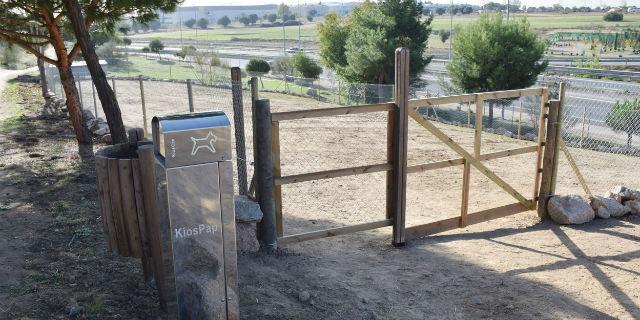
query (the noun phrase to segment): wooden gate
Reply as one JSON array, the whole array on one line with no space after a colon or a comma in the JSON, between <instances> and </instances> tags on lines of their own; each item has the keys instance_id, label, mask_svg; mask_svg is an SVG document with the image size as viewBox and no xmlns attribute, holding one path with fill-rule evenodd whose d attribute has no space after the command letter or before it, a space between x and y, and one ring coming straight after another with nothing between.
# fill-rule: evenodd
<instances>
[{"instance_id":1,"label":"wooden gate","mask_svg":"<svg viewBox=\"0 0 640 320\"><path fill-rule=\"evenodd\" d=\"M284 244L340 235L389 226L393 226L393 245L400 246L408 240L536 209L540 198L540 186L548 184L554 161L552 152L544 151L549 106L558 106L557 100L549 104L548 88L534 88L409 100L409 55L407 49L399 48L396 52L395 101L390 103L271 113L266 119L254 118L258 122L269 122L271 127L271 152L273 171L273 194L275 205L275 230L278 244ZM387 162L362 166L285 176L281 176L280 159L280 141L279 124L284 121L365 113L387 112ZM386 216L381 220L360 224L290 235L286 234L283 225L282 196L282 185L369 173L386 172ZM490 153L480 154L484 100L518 98L527 96L541 96L540 115L536 145ZM461 166L463 170L460 216L417 226L405 228L406 208L406 179L408 174L450 167ZM456 143L436 126L417 112L417 108L451 103L474 103L476 107L475 117L474 149L472 154ZM407 166L407 141L409 116L460 156L457 158L417 165ZM505 181L484 165L483 161L519 155L534 152L536 160L531 163L533 188L529 197L521 194ZM475 168L518 201L511 204L472 213L468 212L471 166ZM553 115L555 120L549 124L555 126L557 122L557 111ZM555 136L549 135L546 139L555 142ZM548 193L548 187L543 193ZM544 211L538 211L541 216Z\"/></svg>"}]
</instances>

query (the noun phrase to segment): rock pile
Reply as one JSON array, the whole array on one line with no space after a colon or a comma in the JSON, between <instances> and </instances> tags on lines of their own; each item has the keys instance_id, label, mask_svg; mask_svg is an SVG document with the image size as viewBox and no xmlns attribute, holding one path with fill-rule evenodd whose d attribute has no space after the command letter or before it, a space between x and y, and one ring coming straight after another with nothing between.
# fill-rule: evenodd
<instances>
[{"instance_id":1,"label":"rock pile","mask_svg":"<svg viewBox=\"0 0 640 320\"><path fill-rule=\"evenodd\" d=\"M96 118L90 110L83 110L83 117L86 123L87 127L92 133L95 136L101 141L108 144L112 143L112 141L109 127L107 123L104 119L100 118Z\"/></svg>"},{"instance_id":2,"label":"rock pile","mask_svg":"<svg viewBox=\"0 0 640 320\"><path fill-rule=\"evenodd\" d=\"M579 224L588 222L592 220L596 217L604 219L612 217L621 217L627 214L640 214L640 191L627 188L623 186L616 186L610 190L606 196L594 196L588 202L581 197L576 195L560 196L553 196L549 201L547 207L549 215L554 221L560 224Z\"/></svg>"}]
</instances>

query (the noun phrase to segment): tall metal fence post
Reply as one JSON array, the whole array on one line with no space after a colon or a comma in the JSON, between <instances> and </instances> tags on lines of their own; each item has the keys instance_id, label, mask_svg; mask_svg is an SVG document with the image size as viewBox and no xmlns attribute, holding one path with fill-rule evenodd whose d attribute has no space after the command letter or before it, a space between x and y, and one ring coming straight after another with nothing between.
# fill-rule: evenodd
<instances>
[{"instance_id":1,"label":"tall metal fence post","mask_svg":"<svg viewBox=\"0 0 640 320\"><path fill-rule=\"evenodd\" d=\"M94 82L91 82L92 92L93 102L95 115L96 119L98 116L97 105L96 94L95 87L93 83Z\"/></svg>"},{"instance_id":2,"label":"tall metal fence post","mask_svg":"<svg viewBox=\"0 0 640 320\"><path fill-rule=\"evenodd\" d=\"M405 240L406 183L407 169L408 106L409 92L409 49L405 48L397 48L395 54L395 86L394 88L396 109L393 116L393 126L392 137L393 135L392 178L393 188L388 188L388 192L387 196L391 196L391 201L386 203L388 204L387 213L392 212L393 220L393 239L392 244L395 246L404 246Z\"/></svg>"},{"instance_id":3,"label":"tall metal fence post","mask_svg":"<svg viewBox=\"0 0 640 320\"><path fill-rule=\"evenodd\" d=\"M277 238L275 208L275 202L273 168L271 126L271 119L270 104L269 100L257 100L254 107L253 112L255 121L253 122L254 132L253 137L256 148L254 151L254 169L256 180L256 197L264 216L258 225L258 237L262 249L271 252L277 250Z\"/></svg>"},{"instance_id":4,"label":"tall metal fence post","mask_svg":"<svg viewBox=\"0 0 640 320\"><path fill-rule=\"evenodd\" d=\"M78 91L80 98L80 103L81 109L84 109L84 105L83 98L81 82L82 81L78 80L77 79Z\"/></svg>"},{"instance_id":5,"label":"tall metal fence post","mask_svg":"<svg viewBox=\"0 0 640 320\"><path fill-rule=\"evenodd\" d=\"M194 104L192 87L192 83L191 79L188 79L187 82L187 89L189 108L189 112L193 113L194 111Z\"/></svg>"},{"instance_id":6,"label":"tall metal fence post","mask_svg":"<svg viewBox=\"0 0 640 320\"><path fill-rule=\"evenodd\" d=\"M145 137L148 137L148 128L147 117L145 99L144 89L143 80L143 76L139 74L139 82L141 98L141 102L143 115L143 125L144 133Z\"/></svg>"},{"instance_id":7,"label":"tall metal fence post","mask_svg":"<svg viewBox=\"0 0 640 320\"><path fill-rule=\"evenodd\" d=\"M556 142L554 146L555 150L554 153L554 161L553 172L551 180L551 184L550 193L553 194L555 193L557 182L558 161L560 152L560 146L563 138L562 137L563 108L565 101L565 83L561 82L559 87L558 122L556 132Z\"/></svg>"},{"instance_id":8,"label":"tall metal fence post","mask_svg":"<svg viewBox=\"0 0 640 320\"><path fill-rule=\"evenodd\" d=\"M231 70L232 90L232 94L234 118L234 128L236 149L238 182L239 195L247 195L248 193L247 177L246 154L244 120L241 71L239 67L233 67Z\"/></svg>"}]
</instances>

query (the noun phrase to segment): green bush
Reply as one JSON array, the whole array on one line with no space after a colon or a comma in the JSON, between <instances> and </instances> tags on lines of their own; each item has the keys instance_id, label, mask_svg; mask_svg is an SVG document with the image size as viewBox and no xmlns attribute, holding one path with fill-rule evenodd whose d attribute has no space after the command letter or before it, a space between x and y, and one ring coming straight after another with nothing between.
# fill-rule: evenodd
<instances>
[{"instance_id":1,"label":"green bush","mask_svg":"<svg viewBox=\"0 0 640 320\"><path fill-rule=\"evenodd\" d=\"M292 60L292 64L294 68L302 77L307 78L314 79L318 79L322 71L322 67L318 63L311 59L302 52L298 52L293 55Z\"/></svg>"},{"instance_id":2,"label":"green bush","mask_svg":"<svg viewBox=\"0 0 640 320\"><path fill-rule=\"evenodd\" d=\"M275 58L272 64L271 68L273 72L273 73L280 74L288 75L292 73L293 69L292 63L290 58L286 56L281 56L276 58Z\"/></svg>"},{"instance_id":3,"label":"green bush","mask_svg":"<svg viewBox=\"0 0 640 320\"><path fill-rule=\"evenodd\" d=\"M267 73L269 72L271 68L267 61L260 59L251 59L248 63L246 67L246 71L256 73Z\"/></svg>"},{"instance_id":4,"label":"green bush","mask_svg":"<svg viewBox=\"0 0 640 320\"><path fill-rule=\"evenodd\" d=\"M608 12L603 16L603 20L606 21L612 22L623 21L623 19L624 15L620 12L611 11L613 12Z\"/></svg>"}]
</instances>

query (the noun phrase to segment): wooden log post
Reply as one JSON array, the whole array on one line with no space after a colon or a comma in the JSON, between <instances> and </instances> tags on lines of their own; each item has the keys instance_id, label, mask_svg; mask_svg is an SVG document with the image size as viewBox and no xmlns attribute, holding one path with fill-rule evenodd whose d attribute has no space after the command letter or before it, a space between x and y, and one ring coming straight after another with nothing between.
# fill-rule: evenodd
<instances>
[{"instance_id":1,"label":"wooden log post","mask_svg":"<svg viewBox=\"0 0 640 320\"><path fill-rule=\"evenodd\" d=\"M254 126L254 144L256 148L254 151L254 171L256 179L256 197L264 216L258 226L258 237L262 251L273 252L277 249L277 237L274 186L271 129L272 131L271 120L270 104L269 100L257 100L253 110L253 115L255 119Z\"/></svg>"},{"instance_id":2,"label":"wooden log post","mask_svg":"<svg viewBox=\"0 0 640 320\"><path fill-rule=\"evenodd\" d=\"M253 145L254 159L255 155L256 146L255 141L256 141L255 136L255 124L256 122L254 113L256 101L259 100L259 94L258 81L257 77L252 77L249 82L250 86L251 97L252 123L252 133L254 137L252 138ZM256 175L254 170L253 176L250 182L249 187L248 194L255 196L255 177Z\"/></svg>"},{"instance_id":3,"label":"wooden log post","mask_svg":"<svg viewBox=\"0 0 640 320\"><path fill-rule=\"evenodd\" d=\"M194 104L192 87L192 83L191 79L188 79L187 82L187 92L188 96L189 112L192 113L194 112Z\"/></svg>"},{"instance_id":4,"label":"wooden log post","mask_svg":"<svg viewBox=\"0 0 640 320\"><path fill-rule=\"evenodd\" d=\"M391 200L388 204L387 212L392 212L393 220L393 237L392 244L395 246L404 246L406 239L405 227L406 223L406 188L407 166L407 147L408 125L409 77L409 49L405 48L397 48L395 54L395 86L394 88L396 109L393 116L393 142L392 181L392 189L387 196L391 196Z\"/></svg>"},{"instance_id":5,"label":"wooden log post","mask_svg":"<svg viewBox=\"0 0 640 320\"><path fill-rule=\"evenodd\" d=\"M541 179L538 197L538 204L537 213L540 218L546 218L547 214L547 203L549 198L552 194L552 181L554 168L557 164L555 154L557 150L556 145L558 143L557 138L558 125L561 120L560 109L560 100L553 100L549 102L549 109L547 119L547 131L545 143L544 153L542 161L542 168Z\"/></svg>"},{"instance_id":6,"label":"wooden log post","mask_svg":"<svg viewBox=\"0 0 640 320\"><path fill-rule=\"evenodd\" d=\"M284 236L284 232L283 217L282 213L283 209L282 204L282 185L275 183L277 179L281 178L281 174L280 143L280 136L279 121L272 121L272 148L273 166L274 182L275 210L276 226L277 236L280 237Z\"/></svg>"},{"instance_id":7,"label":"wooden log post","mask_svg":"<svg viewBox=\"0 0 640 320\"><path fill-rule=\"evenodd\" d=\"M241 71L239 67L233 67L231 70L232 92L232 98L234 118L234 129L235 141L237 173L238 177L238 189L240 195L247 195L248 193L246 154L243 101Z\"/></svg>"}]
</instances>

